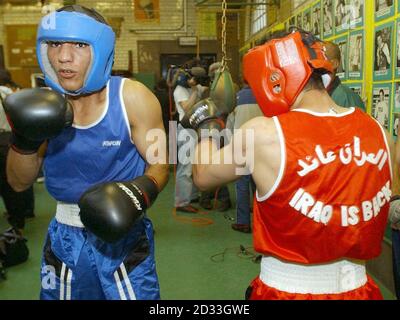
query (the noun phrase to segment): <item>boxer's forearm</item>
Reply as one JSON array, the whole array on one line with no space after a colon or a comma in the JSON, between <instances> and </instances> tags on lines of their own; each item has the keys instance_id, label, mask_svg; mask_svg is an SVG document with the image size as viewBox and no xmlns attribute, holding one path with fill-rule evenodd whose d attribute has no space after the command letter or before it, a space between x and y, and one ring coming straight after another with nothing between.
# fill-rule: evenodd
<instances>
[{"instance_id":1,"label":"boxer's forearm","mask_svg":"<svg viewBox=\"0 0 400 320\"><path fill-rule=\"evenodd\" d=\"M43 159L39 157L37 153L28 155L24 155L17 152L10 148L7 159L7 180L10 185L15 191L20 192L25 190L29 188L34 182L37 176Z\"/></svg>"},{"instance_id":2,"label":"boxer's forearm","mask_svg":"<svg viewBox=\"0 0 400 320\"><path fill-rule=\"evenodd\" d=\"M195 159L193 167L193 181L200 190L210 190L227 183L233 181L238 178L237 171L236 173L237 165L233 162L232 151L232 146L229 145L221 149L217 149L217 143L212 139L204 139L196 146Z\"/></svg>"},{"instance_id":3,"label":"boxer's forearm","mask_svg":"<svg viewBox=\"0 0 400 320\"><path fill-rule=\"evenodd\" d=\"M145 174L151 176L156 181L160 191L165 187L168 181L169 177L169 165L167 164L154 164L156 165L151 165L146 169Z\"/></svg>"}]
</instances>

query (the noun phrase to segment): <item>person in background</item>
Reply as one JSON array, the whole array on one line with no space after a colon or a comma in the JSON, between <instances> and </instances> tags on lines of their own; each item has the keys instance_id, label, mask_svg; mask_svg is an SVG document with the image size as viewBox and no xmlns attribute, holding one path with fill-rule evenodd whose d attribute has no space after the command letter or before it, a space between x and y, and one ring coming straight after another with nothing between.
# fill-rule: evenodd
<instances>
[{"instance_id":1,"label":"person in background","mask_svg":"<svg viewBox=\"0 0 400 320\"><path fill-rule=\"evenodd\" d=\"M7 96L18 90L18 85L12 79L8 70L4 69L0 69L0 194L3 199L6 210L5 215L11 227L0 235L0 258L3 262L2 264L6 267L18 264L24 262L28 258L29 252L26 242L26 238L23 237L23 230L25 226L25 219L34 217L34 194L33 185L24 191L18 192L14 191L7 181L6 166L6 161L9 149L11 134L11 129L7 121L3 106L3 102Z\"/></svg>"},{"instance_id":2,"label":"person in background","mask_svg":"<svg viewBox=\"0 0 400 320\"><path fill-rule=\"evenodd\" d=\"M244 175L237 180L235 184L236 192L236 223L232 224L231 226L233 230L245 233L251 233L251 219L250 215L251 207L251 200L250 193L255 194L255 185L251 175ZM237 93L237 105L233 112L234 114L234 130L239 129L243 124L252 119L263 115L261 110L258 105L251 89L245 81L244 87Z\"/></svg>"},{"instance_id":3,"label":"person in background","mask_svg":"<svg viewBox=\"0 0 400 320\"><path fill-rule=\"evenodd\" d=\"M327 57L331 62L333 66L333 71L332 78L327 88L327 90L331 97L335 102L337 104L344 107L357 107L365 111L366 111L364 102L362 101L361 97L352 90L346 86L342 84L340 79L336 74L341 62L341 53L338 45L332 42L325 42L326 52Z\"/></svg>"},{"instance_id":4,"label":"person in background","mask_svg":"<svg viewBox=\"0 0 400 320\"><path fill-rule=\"evenodd\" d=\"M208 88L208 87L201 85L197 79L206 75L206 72L204 68L196 66L191 66L190 69L181 69L176 73L174 82L176 85L173 93L176 109L179 115L179 121L182 120L187 110L202 98ZM192 178L192 165L191 161L181 162L183 161L178 161L176 174L175 195L175 207L177 211L189 213L197 213L199 210L191 203L199 201L198 189L194 186ZM189 148L188 144L196 142L196 140L191 131L186 129L179 123L177 129L177 141L178 153L184 145ZM190 137L189 143L185 140ZM190 65L189 61L187 64Z\"/></svg>"},{"instance_id":5,"label":"person in background","mask_svg":"<svg viewBox=\"0 0 400 320\"><path fill-rule=\"evenodd\" d=\"M230 197L229 190L227 185L223 185L216 190L216 192L205 191L201 192L200 200L199 203L201 207L207 210L215 209L221 212L224 212L228 210L232 207L232 203ZM219 62L215 62L209 66L208 71L208 75L210 79L210 84L214 81L216 73L222 64ZM215 199L216 203L213 202Z\"/></svg>"}]
</instances>

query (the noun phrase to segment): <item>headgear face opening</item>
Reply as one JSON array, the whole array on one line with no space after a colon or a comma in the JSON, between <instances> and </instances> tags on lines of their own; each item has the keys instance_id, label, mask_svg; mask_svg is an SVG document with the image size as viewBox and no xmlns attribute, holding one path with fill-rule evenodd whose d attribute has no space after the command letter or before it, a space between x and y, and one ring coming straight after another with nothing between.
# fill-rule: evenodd
<instances>
[{"instance_id":1,"label":"headgear face opening","mask_svg":"<svg viewBox=\"0 0 400 320\"><path fill-rule=\"evenodd\" d=\"M284 113L289 111L291 107L309 80L312 74L316 72L322 75L333 72L333 67L331 63L327 58L325 54L325 49L322 42L309 33L297 31L279 39L274 39L249 51L243 58L243 72L244 78L248 83L252 89L257 101L265 116L270 117Z\"/></svg>"},{"instance_id":2,"label":"headgear face opening","mask_svg":"<svg viewBox=\"0 0 400 320\"><path fill-rule=\"evenodd\" d=\"M111 71L114 60L115 35L111 27L104 23L99 21L96 15L92 17L86 14L92 10L78 6L72 6L75 11L61 9L58 11L50 13L43 17L38 27L38 33L36 45L37 56L42 72L44 73L46 85L63 94L74 95L80 95L95 92L103 88L107 83L111 75ZM85 79L82 87L75 91L66 91L60 84L58 80L57 75L50 62L47 55L48 41L71 42L80 42L88 44L91 50L91 63L85 76ZM97 15L100 15L93 10Z\"/></svg>"}]
</instances>

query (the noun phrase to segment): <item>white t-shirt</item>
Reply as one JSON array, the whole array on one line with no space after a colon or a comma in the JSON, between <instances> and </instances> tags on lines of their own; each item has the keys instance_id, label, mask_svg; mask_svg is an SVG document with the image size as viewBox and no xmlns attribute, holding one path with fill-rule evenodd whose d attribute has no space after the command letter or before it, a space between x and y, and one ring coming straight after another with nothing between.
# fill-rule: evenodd
<instances>
[{"instance_id":1,"label":"white t-shirt","mask_svg":"<svg viewBox=\"0 0 400 320\"><path fill-rule=\"evenodd\" d=\"M11 129L6 118L6 117L0 98L0 130L4 130L10 133ZM4 86L0 86L0 94L2 99L5 99L6 96L12 93L12 90L9 88Z\"/></svg>"},{"instance_id":2,"label":"white t-shirt","mask_svg":"<svg viewBox=\"0 0 400 320\"><path fill-rule=\"evenodd\" d=\"M176 106L176 110L178 111L179 115L179 120L183 119L185 113L180 103L181 102L189 100L190 97L192 93L192 89L190 88L186 88L182 86L179 85L175 87L174 94L174 99ZM196 102L200 101L202 95L206 88L200 85L197 85L197 96Z\"/></svg>"}]
</instances>

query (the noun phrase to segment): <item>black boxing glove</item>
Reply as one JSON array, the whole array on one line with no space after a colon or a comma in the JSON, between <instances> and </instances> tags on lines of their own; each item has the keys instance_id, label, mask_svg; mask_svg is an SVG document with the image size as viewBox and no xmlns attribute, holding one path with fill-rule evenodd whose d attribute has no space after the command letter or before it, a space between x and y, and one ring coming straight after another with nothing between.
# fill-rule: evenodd
<instances>
[{"instance_id":1,"label":"black boxing glove","mask_svg":"<svg viewBox=\"0 0 400 320\"><path fill-rule=\"evenodd\" d=\"M129 182L111 182L99 184L88 189L81 197L78 203L80 210L81 221L87 229L105 242L113 243L119 240L129 233L134 224L142 218L145 211L155 200L159 192L158 186L155 180L149 176L143 175Z\"/></svg>"},{"instance_id":2,"label":"black boxing glove","mask_svg":"<svg viewBox=\"0 0 400 320\"><path fill-rule=\"evenodd\" d=\"M9 123L12 129L13 134L11 142L11 147L16 151L22 154L31 154L36 153L42 143L47 139L53 138L60 134L64 128L72 125L73 121L73 111L72 107L62 95L54 91L36 88L34 89L24 89L8 96L4 102L4 109Z\"/></svg>"},{"instance_id":3,"label":"black boxing glove","mask_svg":"<svg viewBox=\"0 0 400 320\"><path fill-rule=\"evenodd\" d=\"M219 131L223 130L226 126L226 121L228 114L233 110L228 110L223 104L219 104L219 107L212 99L208 98L198 102L191 107L189 109L185 114L181 122L182 126L186 128L190 128L196 130L199 136L199 137L210 136L212 137L212 129Z\"/></svg>"}]
</instances>

